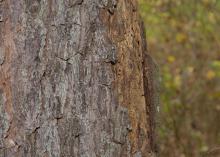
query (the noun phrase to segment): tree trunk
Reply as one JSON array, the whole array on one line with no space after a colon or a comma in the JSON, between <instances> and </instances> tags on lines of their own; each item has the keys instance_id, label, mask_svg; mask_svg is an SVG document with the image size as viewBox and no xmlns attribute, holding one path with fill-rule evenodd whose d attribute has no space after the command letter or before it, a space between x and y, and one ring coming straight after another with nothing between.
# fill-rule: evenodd
<instances>
[{"instance_id":1,"label":"tree trunk","mask_svg":"<svg viewBox=\"0 0 220 157\"><path fill-rule=\"evenodd\" d=\"M155 106L157 102L155 81L154 76L155 68L151 58L147 55L144 36L137 10L137 2L132 0L26 0L0 0L0 157L147 157L154 156L156 150L155 146L154 123Z\"/></svg>"}]
</instances>

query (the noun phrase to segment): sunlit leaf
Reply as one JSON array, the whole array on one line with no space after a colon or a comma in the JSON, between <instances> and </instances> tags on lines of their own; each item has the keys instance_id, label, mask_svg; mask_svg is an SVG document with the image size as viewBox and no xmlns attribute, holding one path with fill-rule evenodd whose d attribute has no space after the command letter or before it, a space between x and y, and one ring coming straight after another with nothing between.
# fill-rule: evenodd
<instances>
[{"instance_id":1,"label":"sunlit leaf","mask_svg":"<svg viewBox=\"0 0 220 157\"><path fill-rule=\"evenodd\" d=\"M190 66L188 67L187 68L187 72L190 74L192 74L194 70L194 67Z\"/></svg>"},{"instance_id":2,"label":"sunlit leaf","mask_svg":"<svg viewBox=\"0 0 220 157\"><path fill-rule=\"evenodd\" d=\"M220 61L216 60L212 62L212 67L216 68L220 68Z\"/></svg>"},{"instance_id":3,"label":"sunlit leaf","mask_svg":"<svg viewBox=\"0 0 220 157\"><path fill-rule=\"evenodd\" d=\"M187 36L187 35L183 33L177 33L176 37L176 41L180 43L184 42L185 40L186 42Z\"/></svg>"},{"instance_id":4,"label":"sunlit leaf","mask_svg":"<svg viewBox=\"0 0 220 157\"><path fill-rule=\"evenodd\" d=\"M175 56L170 55L170 56L167 57L168 62L172 63L176 60Z\"/></svg>"},{"instance_id":5,"label":"sunlit leaf","mask_svg":"<svg viewBox=\"0 0 220 157\"><path fill-rule=\"evenodd\" d=\"M181 79L180 75L178 75L174 77L174 84L176 88L180 88L182 81L181 83Z\"/></svg>"},{"instance_id":6,"label":"sunlit leaf","mask_svg":"<svg viewBox=\"0 0 220 157\"><path fill-rule=\"evenodd\" d=\"M215 23L216 21L215 15L211 12L208 14L208 18L211 23Z\"/></svg>"},{"instance_id":7,"label":"sunlit leaf","mask_svg":"<svg viewBox=\"0 0 220 157\"><path fill-rule=\"evenodd\" d=\"M210 80L216 77L216 73L212 70L208 70L206 74L206 78L209 80Z\"/></svg>"}]
</instances>

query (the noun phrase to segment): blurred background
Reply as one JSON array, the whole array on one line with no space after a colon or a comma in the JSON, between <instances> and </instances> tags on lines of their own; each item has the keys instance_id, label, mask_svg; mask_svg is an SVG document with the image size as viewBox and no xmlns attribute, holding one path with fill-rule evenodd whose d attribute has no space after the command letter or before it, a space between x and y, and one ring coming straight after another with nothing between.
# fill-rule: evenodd
<instances>
[{"instance_id":1,"label":"blurred background","mask_svg":"<svg viewBox=\"0 0 220 157\"><path fill-rule=\"evenodd\" d=\"M158 134L160 153L160 157L220 157L220 0L139 0L139 6L142 17L145 23L148 45L148 49L150 53L156 61L160 69L161 81L161 92L160 123L157 130Z\"/></svg>"}]
</instances>

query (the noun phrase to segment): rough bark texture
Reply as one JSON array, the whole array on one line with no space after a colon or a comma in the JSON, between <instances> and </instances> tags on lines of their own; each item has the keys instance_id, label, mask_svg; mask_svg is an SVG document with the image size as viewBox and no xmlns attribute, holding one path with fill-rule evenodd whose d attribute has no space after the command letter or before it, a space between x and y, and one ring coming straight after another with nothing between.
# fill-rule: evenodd
<instances>
[{"instance_id":1,"label":"rough bark texture","mask_svg":"<svg viewBox=\"0 0 220 157\"><path fill-rule=\"evenodd\" d=\"M137 10L137 2L133 0L27 0L0 0L0 157L148 157L155 156L154 114L157 100L154 76L154 64L147 54L143 32Z\"/></svg>"}]
</instances>

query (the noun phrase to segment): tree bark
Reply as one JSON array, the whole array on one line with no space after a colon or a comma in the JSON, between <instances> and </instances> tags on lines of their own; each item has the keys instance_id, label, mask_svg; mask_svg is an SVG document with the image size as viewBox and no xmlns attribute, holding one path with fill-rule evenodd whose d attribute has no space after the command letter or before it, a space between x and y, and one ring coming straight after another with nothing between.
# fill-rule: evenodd
<instances>
[{"instance_id":1,"label":"tree bark","mask_svg":"<svg viewBox=\"0 0 220 157\"><path fill-rule=\"evenodd\" d=\"M7 0L0 0L0 157L150 157L155 155L155 108L157 101L157 90L154 76L155 70L154 63L147 53L144 35L137 9L137 2L133 0Z\"/></svg>"}]
</instances>

